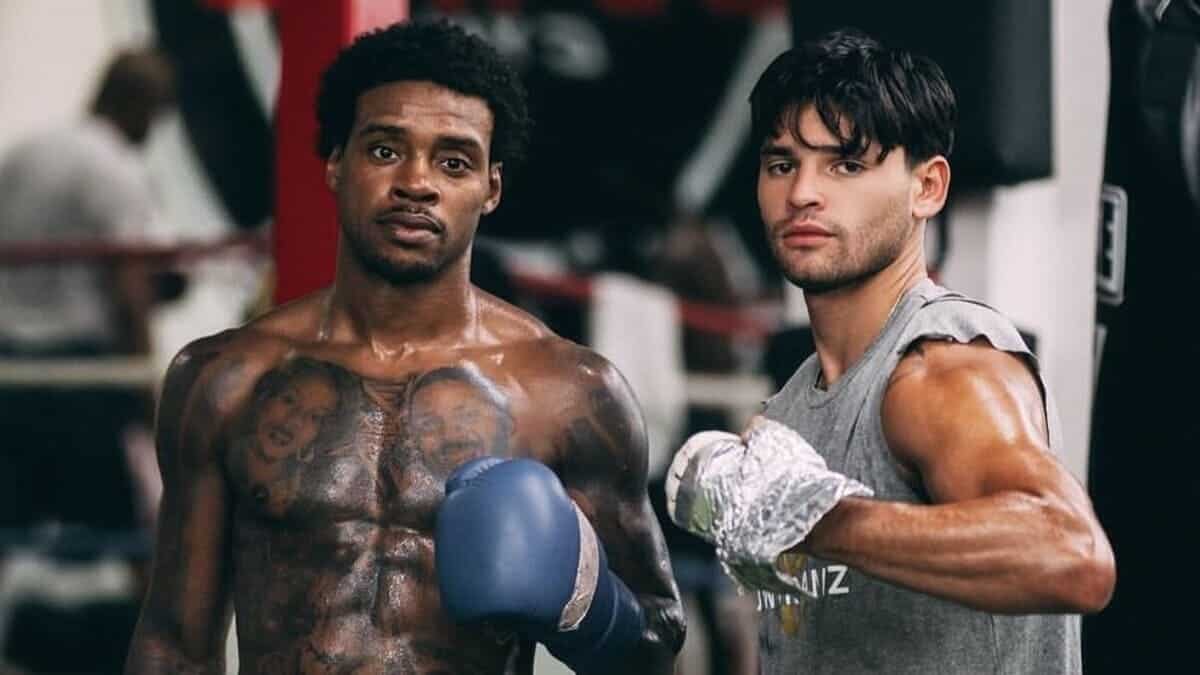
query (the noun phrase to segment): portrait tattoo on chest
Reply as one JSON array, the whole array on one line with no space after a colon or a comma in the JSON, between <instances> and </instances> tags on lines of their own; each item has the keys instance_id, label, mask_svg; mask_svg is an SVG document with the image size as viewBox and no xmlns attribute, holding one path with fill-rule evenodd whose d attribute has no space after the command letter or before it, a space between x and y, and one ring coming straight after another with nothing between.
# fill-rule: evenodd
<instances>
[{"instance_id":1,"label":"portrait tattoo on chest","mask_svg":"<svg viewBox=\"0 0 1200 675\"><path fill-rule=\"evenodd\" d=\"M234 467L243 476L252 501L271 513L281 514L311 501L313 507L374 495L385 512L397 501L411 505L437 498L442 482L458 465L478 456L511 456L510 440L515 426L506 394L471 364L447 366L393 380L368 379L333 364L308 358L296 358L265 374L258 383L235 438Z\"/></svg>"},{"instance_id":2,"label":"portrait tattoo on chest","mask_svg":"<svg viewBox=\"0 0 1200 675\"><path fill-rule=\"evenodd\" d=\"M232 468L256 513L238 527L239 592L248 604L238 610L243 632L262 670L304 668L339 656L338 649L359 640L411 634L437 610L432 539L436 511L443 498L445 478L461 463L478 456L509 455L514 426L507 395L473 366L456 364L387 380L365 378L334 364L296 357L260 378L234 437ZM408 640L405 648L388 649L388 659L431 659L435 662L458 662L455 672L469 672L470 653L424 653ZM509 643L488 639L479 657L490 663Z\"/></svg>"},{"instance_id":3,"label":"portrait tattoo on chest","mask_svg":"<svg viewBox=\"0 0 1200 675\"><path fill-rule=\"evenodd\" d=\"M351 453L357 416L362 405L361 387L353 374L333 364L306 358L296 358L265 374L255 386L250 403L235 435L233 461L235 473L242 475L254 503L270 512L281 513L290 508L300 495L304 478L312 473L312 469L338 456Z\"/></svg>"},{"instance_id":4,"label":"portrait tattoo on chest","mask_svg":"<svg viewBox=\"0 0 1200 675\"><path fill-rule=\"evenodd\" d=\"M444 476L464 462L476 457L507 455L513 423L507 398L491 381L483 377L476 369L456 366L436 369L417 377L412 383L407 412L407 434L421 461L433 471Z\"/></svg>"}]
</instances>

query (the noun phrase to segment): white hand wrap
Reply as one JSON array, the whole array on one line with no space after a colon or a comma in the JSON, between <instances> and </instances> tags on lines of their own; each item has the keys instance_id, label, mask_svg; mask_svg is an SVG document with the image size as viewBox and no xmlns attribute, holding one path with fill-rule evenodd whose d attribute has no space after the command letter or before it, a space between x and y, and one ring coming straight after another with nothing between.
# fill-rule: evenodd
<instances>
[{"instance_id":1,"label":"white hand wrap","mask_svg":"<svg viewBox=\"0 0 1200 675\"><path fill-rule=\"evenodd\" d=\"M666 477L667 508L675 523L715 544L724 569L745 588L790 592L800 588L799 580L775 567L778 555L803 541L815 526L844 496L870 496L874 493L864 485L828 468L823 458L796 432L783 424L756 415L741 438L728 432L708 431L692 435L676 455Z\"/></svg>"}]
</instances>

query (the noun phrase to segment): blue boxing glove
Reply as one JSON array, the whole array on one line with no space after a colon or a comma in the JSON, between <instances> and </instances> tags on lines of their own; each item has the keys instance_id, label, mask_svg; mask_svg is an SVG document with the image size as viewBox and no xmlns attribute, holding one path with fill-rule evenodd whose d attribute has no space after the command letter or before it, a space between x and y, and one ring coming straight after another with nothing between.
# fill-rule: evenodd
<instances>
[{"instance_id":1,"label":"blue boxing glove","mask_svg":"<svg viewBox=\"0 0 1200 675\"><path fill-rule=\"evenodd\" d=\"M577 672L610 672L624 664L645 627L644 613L629 588L609 569L604 549L588 521L567 494L559 479L547 466L533 460L484 458L462 464L446 481L446 497L438 512L435 536L436 570L444 608L455 621L467 622L486 620L505 622L526 637L543 643L557 658Z\"/></svg>"}]
</instances>

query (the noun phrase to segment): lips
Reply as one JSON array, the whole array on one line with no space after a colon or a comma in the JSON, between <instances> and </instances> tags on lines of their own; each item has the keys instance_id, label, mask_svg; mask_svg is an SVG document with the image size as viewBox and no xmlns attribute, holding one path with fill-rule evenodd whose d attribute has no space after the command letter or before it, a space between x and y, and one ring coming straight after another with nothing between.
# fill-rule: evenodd
<instances>
[{"instance_id":1,"label":"lips","mask_svg":"<svg viewBox=\"0 0 1200 675\"><path fill-rule=\"evenodd\" d=\"M787 246L806 247L818 245L834 237L831 231L817 224L810 222L801 223L788 225L780 229L778 237Z\"/></svg>"},{"instance_id":2,"label":"lips","mask_svg":"<svg viewBox=\"0 0 1200 675\"><path fill-rule=\"evenodd\" d=\"M385 228L390 242L403 247L422 247L430 245L437 241L445 230L440 220L425 212L406 209L396 209L385 213L376 219L376 223Z\"/></svg>"},{"instance_id":3,"label":"lips","mask_svg":"<svg viewBox=\"0 0 1200 675\"><path fill-rule=\"evenodd\" d=\"M423 230L435 233L439 233L442 229L440 222L435 218L427 214L410 212L398 212L394 211L386 214L377 219L380 224L417 230Z\"/></svg>"},{"instance_id":4,"label":"lips","mask_svg":"<svg viewBox=\"0 0 1200 675\"><path fill-rule=\"evenodd\" d=\"M822 226L809 222L806 222L797 224L785 226L780 232L780 236L784 238L795 236L812 236L817 237L821 236L828 237L832 236L832 232Z\"/></svg>"},{"instance_id":5,"label":"lips","mask_svg":"<svg viewBox=\"0 0 1200 675\"><path fill-rule=\"evenodd\" d=\"M268 436L272 442L278 446L285 447L291 444L294 439L294 434L286 428L281 426L272 426L268 432Z\"/></svg>"}]
</instances>

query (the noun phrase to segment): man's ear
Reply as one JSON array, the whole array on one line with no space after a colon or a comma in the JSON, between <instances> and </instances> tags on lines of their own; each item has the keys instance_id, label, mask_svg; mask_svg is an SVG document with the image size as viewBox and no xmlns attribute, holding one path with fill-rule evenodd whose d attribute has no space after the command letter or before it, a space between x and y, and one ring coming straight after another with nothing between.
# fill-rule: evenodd
<instances>
[{"instance_id":1,"label":"man's ear","mask_svg":"<svg viewBox=\"0 0 1200 675\"><path fill-rule=\"evenodd\" d=\"M336 192L340 183L341 173L341 167L340 162L343 151L342 147L338 146L330 153L325 162L325 181L330 190Z\"/></svg>"},{"instance_id":2,"label":"man's ear","mask_svg":"<svg viewBox=\"0 0 1200 675\"><path fill-rule=\"evenodd\" d=\"M489 173L488 177L489 191L487 199L485 200L482 212L485 216L491 213L498 207L501 198L503 181L502 177L503 171L503 162L496 162L489 165Z\"/></svg>"},{"instance_id":3,"label":"man's ear","mask_svg":"<svg viewBox=\"0 0 1200 675\"><path fill-rule=\"evenodd\" d=\"M945 157L937 155L920 163L912 170L913 186L912 214L918 220L926 220L938 214L944 206L947 199L951 176L949 164Z\"/></svg>"}]
</instances>

